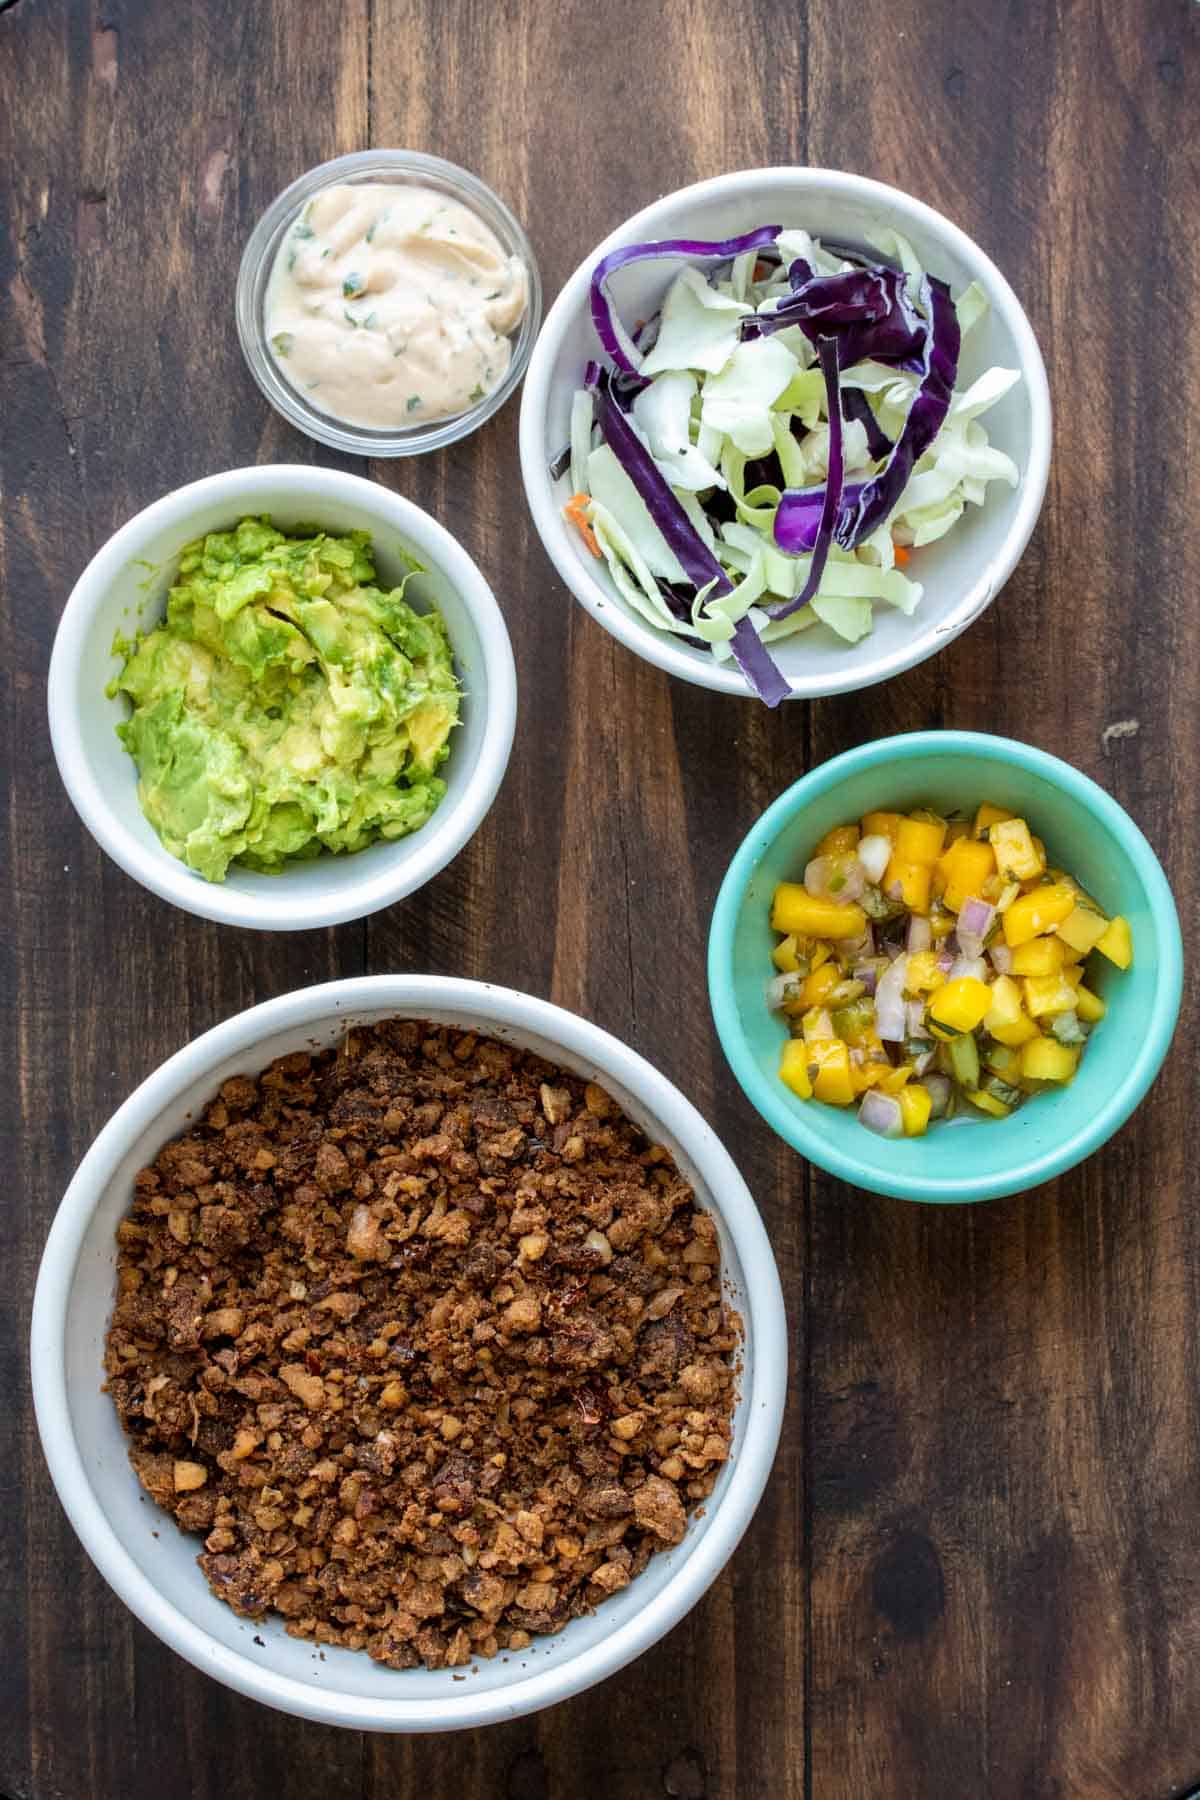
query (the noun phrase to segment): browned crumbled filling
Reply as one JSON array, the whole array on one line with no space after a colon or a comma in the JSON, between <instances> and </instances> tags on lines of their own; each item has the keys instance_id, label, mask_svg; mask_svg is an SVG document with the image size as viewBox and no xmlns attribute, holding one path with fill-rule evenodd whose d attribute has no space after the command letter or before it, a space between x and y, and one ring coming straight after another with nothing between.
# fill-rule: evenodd
<instances>
[{"instance_id":1,"label":"browned crumbled filling","mask_svg":"<svg viewBox=\"0 0 1200 1800\"><path fill-rule=\"evenodd\" d=\"M723 1306L716 1230L664 1148L651 1144L604 1092L526 1053L473 1034L402 1020L351 1032L336 1050L282 1057L260 1076L228 1079L198 1125L137 1177L133 1207L119 1227L118 1297L107 1341L107 1379L141 1484L183 1529L205 1534L199 1562L215 1593L242 1615L282 1614L292 1635L358 1649L395 1668L454 1666L525 1645L628 1585L658 1549L678 1543L729 1454L739 1320Z\"/></svg>"}]
</instances>

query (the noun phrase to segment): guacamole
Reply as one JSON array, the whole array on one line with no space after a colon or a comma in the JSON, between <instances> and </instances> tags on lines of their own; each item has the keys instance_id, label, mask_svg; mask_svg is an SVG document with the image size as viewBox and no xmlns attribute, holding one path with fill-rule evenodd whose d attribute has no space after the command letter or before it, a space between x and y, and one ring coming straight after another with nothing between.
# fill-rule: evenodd
<instances>
[{"instance_id":1,"label":"guacamole","mask_svg":"<svg viewBox=\"0 0 1200 1800\"><path fill-rule=\"evenodd\" d=\"M231 531L212 533L184 548L163 623L136 642L109 691L127 694L134 710L118 732L138 766L141 809L166 847L203 878L219 883L232 862L273 873L290 860L347 852L415 831L430 818L446 790L436 771L444 760L460 697L444 622L438 612L417 613L402 597L408 577L389 593L378 588L368 534L287 536L264 519L245 518Z\"/></svg>"}]
</instances>

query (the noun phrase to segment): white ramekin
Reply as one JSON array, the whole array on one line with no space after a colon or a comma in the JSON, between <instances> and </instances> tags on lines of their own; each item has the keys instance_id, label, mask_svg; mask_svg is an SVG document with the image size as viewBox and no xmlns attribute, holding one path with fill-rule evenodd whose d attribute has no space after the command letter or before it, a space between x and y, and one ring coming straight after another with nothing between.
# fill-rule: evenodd
<instances>
[{"instance_id":1,"label":"white ramekin","mask_svg":"<svg viewBox=\"0 0 1200 1800\"><path fill-rule=\"evenodd\" d=\"M60 773L77 811L101 847L129 874L157 895L188 911L222 923L276 930L324 927L365 916L413 892L443 868L474 834L496 795L510 756L516 713L515 669L507 629L492 591L475 563L443 527L413 503L360 476L317 467L268 464L209 476L162 497L120 528L85 568L68 599L54 642L47 685L50 731ZM452 734L450 755L440 771L448 790L431 819L416 833L351 854L293 863L274 876L232 866L224 883L208 883L166 850L139 809L135 764L115 733L129 703L104 691L122 664L113 644L160 619L181 548L206 532L227 529L246 515L267 516L281 528L366 529L383 583L401 578L400 548L409 549L428 570L406 589L418 606L436 604L445 619L464 693L461 723Z\"/></svg>"},{"instance_id":2,"label":"white ramekin","mask_svg":"<svg viewBox=\"0 0 1200 1800\"><path fill-rule=\"evenodd\" d=\"M926 591L911 619L880 603L871 635L851 647L821 624L770 648L795 697L807 698L867 688L932 656L980 616L1007 579L1029 540L1043 503L1051 445L1051 409L1044 363L1028 319L1007 280L975 242L933 208L899 190L854 174L813 168L779 167L735 172L681 189L637 212L590 253L563 288L546 318L526 374L520 418L520 454L526 495L543 545L562 580L597 622L643 659L692 683L744 698L749 688L735 664L716 664L709 653L650 627L628 610L606 573L562 516L568 481L552 479L549 466L569 439L569 407L589 359L601 357L588 306L594 264L613 249L636 242L683 238L720 240L766 223L803 228L828 239L867 246L882 227L907 235L929 271L947 280L956 296L974 279L983 284L992 308L966 341L959 386L994 364L1018 368L1023 378L984 418L991 442L1014 458L1022 477L1017 490L992 482L983 508L971 507L945 539L921 549L916 574ZM654 313L680 262L647 260L617 273L611 286L627 320L644 319Z\"/></svg>"},{"instance_id":3,"label":"white ramekin","mask_svg":"<svg viewBox=\"0 0 1200 1800\"><path fill-rule=\"evenodd\" d=\"M733 1552L759 1501L778 1444L787 1378L787 1336L779 1278L761 1218L734 1164L696 1108L639 1055L594 1025L546 1002L509 990L455 978L399 975L365 977L309 988L254 1007L207 1032L167 1061L120 1107L85 1156L59 1208L43 1255L33 1307L31 1354L34 1400L43 1449L62 1504L89 1555L116 1592L147 1627L192 1664L243 1694L300 1717L362 1730L422 1732L472 1727L515 1718L580 1692L625 1665L675 1625L703 1594ZM129 1207L134 1177L234 1073L259 1070L280 1054L334 1043L349 1025L403 1015L478 1028L603 1084L634 1120L670 1150L718 1224L727 1294L745 1324L732 1458L679 1546L659 1554L628 1588L554 1636L463 1670L393 1672L360 1653L290 1639L280 1618L247 1622L214 1597L195 1562L200 1541L179 1531L139 1487L112 1402L101 1390L103 1346L114 1297L116 1225Z\"/></svg>"}]
</instances>

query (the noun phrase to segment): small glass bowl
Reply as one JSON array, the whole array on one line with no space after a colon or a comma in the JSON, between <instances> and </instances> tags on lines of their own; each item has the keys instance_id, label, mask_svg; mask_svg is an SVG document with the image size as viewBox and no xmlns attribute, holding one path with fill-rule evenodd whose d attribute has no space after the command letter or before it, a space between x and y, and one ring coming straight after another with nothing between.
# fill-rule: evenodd
<instances>
[{"instance_id":1,"label":"small glass bowl","mask_svg":"<svg viewBox=\"0 0 1200 1800\"><path fill-rule=\"evenodd\" d=\"M507 206L475 175L443 159L416 151L379 149L348 154L319 165L292 183L271 203L252 231L241 259L236 290L236 319L239 338L248 367L266 399L287 421L310 436L339 450L372 458L400 457L442 448L472 433L505 404L523 377L540 326L542 297L539 271L525 232ZM459 415L406 428L380 429L355 424L319 410L285 379L268 346L265 327L265 304L269 280L280 243L305 203L330 184L382 182L429 187L466 205L492 229L506 254L519 257L528 270L528 305L512 340L511 362L503 380L478 403Z\"/></svg>"}]
</instances>

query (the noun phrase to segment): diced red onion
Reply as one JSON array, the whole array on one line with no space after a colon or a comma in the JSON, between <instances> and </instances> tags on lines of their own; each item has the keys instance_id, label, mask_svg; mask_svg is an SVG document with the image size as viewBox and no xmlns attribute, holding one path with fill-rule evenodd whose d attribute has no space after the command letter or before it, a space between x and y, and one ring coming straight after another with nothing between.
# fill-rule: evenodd
<instances>
[{"instance_id":1,"label":"diced red onion","mask_svg":"<svg viewBox=\"0 0 1200 1800\"><path fill-rule=\"evenodd\" d=\"M877 1032L882 1040L901 1043L906 1035L905 1005L903 991L907 973L907 957L901 953L890 965L878 982L875 995Z\"/></svg>"},{"instance_id":2,"label":"diced red onion","mask_svg":"<svg viewBox=\"0 0 1200 1800\"><path fill-rule=\"evenodd\" d=\"M903 1135L903 1116L900 1104L896 1098L871 1089L863 1096L858 1113L859 1122L868 1129L884 1137L897 1137Z\"/></svg>"},{"instance_id":3,"label":"diced red onion","mask_svg":"<svg viewBox=\"0 0 1200 1800\"><path fill-rule=\"evenodd\" d=\"M826 897L828 893L828 881L832 871L832 859L826 855L810 859L805 868L804 877L804 885L807 891L815 897Z\"/></svg>"},{"instance_id":4,"label":"diced red onion","mask_svg":"<svg viewBox=\"0 0 1200 1800\"><path fill-rule=\"evenodd\" d=\"M928 919L918 914L913 914L909 921L907 935L907 949L910 954L924 951L930 948L932 941L931 925Z\"/></svg>"},{"instance_id":5,"label":"diced red onion","mask_svg":"<svg viewBox=\"0 0 1200 1800\"><path fill-rule=\"evenodd\" d=\"M869 834L860 840L856 853L868 879L874 884L881 882L891 855L891 843L886 834Z\"/></svg>"},{"instance_id":6,"label":"diced red onion","mask_svg":"<svg viewBox=\"0 0 1200 1800\"><path fill-rule=\"evenodd\" d=\"M930 1094L932 1103L931 1116L936 1118L944 1114L949 1103L951 1092L951 1080L943 1074L935 1073L927 1076L924 1083Z\"/></svg>"},{"instance_id":7,"label":"diced red onion","mask_svg":"<svg viewBox=\"0 0 1200 1800\"><path fill-rule=\"evenodd\" d=\"M878 979L878 971L873 962L860 962L854 966L852 972L853 978L862 982L867 994L871 996L875 995Z\"/></svg>"},{"instance_id":8,"label":"diced red onion","mask_svg":"<svg viewBox=\"0 0 1200 1800\"><path fill-rule=\"evenodd\" d=\"M911 1000L906 1002L906 1018L907 1036L912 1037L921 1037L925 1035L925 1006L922 1000Z\"/></svg>"},{"instance_id":9,"label":"diced red onion","mask_svg":"<svg viewBox=\"0 0 1200 1800\"><path fill-rule=\"evenodd\" d=\"M1011 975L1013 964L1013 952L1006 943L998 941L991 945L988 953L995 972L999 975Z\"/></svg>"},{"instance_id":10,"label":"diced red onion","mask_svg":"<svg viewBox=\"0 0 1200 1800\"><path fill-rule=\"evenodd\" d=\"M810 861L805 870L804 885L808 892L816 897L829 898L839 903L848 903L855 900L862 894L865 884L864 875L856 859L826 856L820 856Z\"/></svg>"},{"instance_id":11,"label":"diced red onion","mask_svg":"<svg viewBox=\"0 0 1200 1800\"><path fill-rule=\"evenodd\" d=\"M973 896L964 901L958 915L956 934L961 951L968 956L977 957L982 953L984 943L996 917L996 908L982 898Z\"/></svg>"},{"instance_id":12,"label":"diced red onion","mask_svg":"<svg viewBox=\"0 0 1200 1800\"><path fill-rule=\"evenodd\" d=\"M923 1053L915 1059L914 1068L915 1074L919 1077L924 1076L926 1072L932 1065L936 1056L936 1046Z\"/></svg>"},{"instance_id":13,"label":"diced red onion","mask_svg":"<svg viewBox=\"0 0 1200 1800\"><path fill-rule=\"evenodd\" d=\"M888 886L885 891L888 899L897 902L901 902L903 898L902 882L898 880Z\"/></svg>"},{"instance_id":14,"label":"diced red onion","mask_svg":"<svg viewBox=\"0 0 1200 1800\"><path fill-rule=\"evenodd\" d=\"M937 967L944 973L949 974L955 960L954 952L946 945L939 953L937 957Z\"/></svg>"},{"instance_id":15,"label":"diced red onion","mask_svg":"<svg viewBox=\"0 0 1200 1800\"><path fill-rule=\"evenodd\" d=\"M843 961L873 957L875 953L874 931L869 921L861 937L851 940L842 940L839 946L839 958Z\"/></svg>"},{"instance_id":16,"label":"diced red onion","mask_svg":"<svg viewBox=\"0 0 1200 1800\"><path fill-rule=\"evenodd\" d=\"M987 971L986 964L982 956L972 956L960 953L954 960L948 972L950 980L972 979L987 982Z\"/></svg>"},{"instance_id":17,"label":"diced red onion","mask_svg":"<svg viewBox=\"0 0 1200 1800\"><path fill-rule=\"evenodd\" d=\"M766 982L766 1000L768 1009L773 1011L782 1009L787 1002L798 997L801 979L795 972L784 972Z\"/></svg>"}]
</instances>

